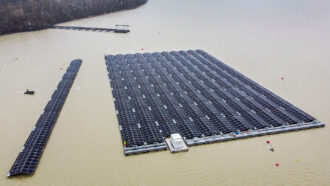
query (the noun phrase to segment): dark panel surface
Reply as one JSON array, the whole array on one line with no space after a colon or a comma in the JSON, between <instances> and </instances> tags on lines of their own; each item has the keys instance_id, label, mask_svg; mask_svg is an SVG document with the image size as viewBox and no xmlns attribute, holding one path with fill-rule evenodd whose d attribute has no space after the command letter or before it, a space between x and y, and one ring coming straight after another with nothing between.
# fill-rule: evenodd
<instances>
[{"instance_id":1,"label":"dark panel surface","mask_svg":"<svg viewBox=\"0 0 330 186\"><path fill-rule=\"evenodd\" d=\"M256 83L202 50L188 51L117 55L109 55L105 57L109 77L121 132L123 143L127 142L125 149L140 146L144 146L163 142L163 139L173 133L179 133L187 140L209 136L220 135L232 133L237 134L254 130L273 128L311 122L315 120L314 118Z\"/></svg>"},{"instance_id":2,"label":"dark panel surface","mask_svg":"<svg viewBox=\"0 0 330 186\"><path fill-rule=\"evenodd\" d=\"M78 72L82 62L80 59L72 61L66 72L63 76L52 96L51 99L46 106L43 113L40 117L31 133L20 152L9 173L8 172L8 176L11 176L21 174L32 174L35 170L39 160L54 126L70 90L71 87Z\"/></svg>"}]
</instances>

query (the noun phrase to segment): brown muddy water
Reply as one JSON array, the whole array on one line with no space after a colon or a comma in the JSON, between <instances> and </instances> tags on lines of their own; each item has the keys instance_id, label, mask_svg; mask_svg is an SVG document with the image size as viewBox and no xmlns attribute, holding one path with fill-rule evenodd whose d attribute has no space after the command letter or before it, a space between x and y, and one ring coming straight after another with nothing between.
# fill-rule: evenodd
<instances>
[{"instance_id":1,"label":"brown muddy water","mask_svg":"<svg viewBox=\"0 0 330 186\"><path fill-rule=\"evenodd\" d=\"M172 154L166 151L124 157L122 146L103 54L134 53L141 52L141 47L146 52L197 49L203 49L323 122L330 125L330 5L329 1L318 0L314 1L300 0L285 1L281 0L224 1L220 0L150 0L147 4L137 9L69 22L61 25L71 25L105 27L112 27L116 24L131 24L131 33L127 34L60 30L48 30L0 36L0 185L190 185L330 185L330 133L329 125L322 128L191 147L187 153ZM83 63L60 115L34 175L9 178L5 177L62 76L70 61L76 58L83 58ZM23 94L26 88L34 89L37 95L27 96ZM270 140L276 151L270 152L265 140Z\"/></svg>"}]
</instances>

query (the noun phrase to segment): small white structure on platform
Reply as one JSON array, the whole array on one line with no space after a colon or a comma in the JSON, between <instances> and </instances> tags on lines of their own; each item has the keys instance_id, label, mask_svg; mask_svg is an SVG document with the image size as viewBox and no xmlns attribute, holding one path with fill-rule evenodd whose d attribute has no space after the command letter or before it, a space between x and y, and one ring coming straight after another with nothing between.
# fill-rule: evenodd
<instances>
[{"instance_id":1,"label":"small white structure on platform","mask_svg":"<svg viewBox=\"0 0 330 186\"><path fill-rule=\"evenodd\" d=\"M188 148L184 140L179 133L173 133L175 134L171 134L170 139L165 139L166 142L168 147L169 148L171 152L175 152L188 151Z\"/></svg>"}]
</instances>

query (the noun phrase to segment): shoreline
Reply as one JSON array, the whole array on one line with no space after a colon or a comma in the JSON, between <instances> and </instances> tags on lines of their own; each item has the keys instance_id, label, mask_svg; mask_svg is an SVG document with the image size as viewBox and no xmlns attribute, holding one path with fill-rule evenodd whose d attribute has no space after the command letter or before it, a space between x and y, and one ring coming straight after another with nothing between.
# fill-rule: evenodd
<instances>
[{"instance_id":1,"label":"shoreline","mask_svg":"<svg viewBox=\"0 0 330 186\"><path fill-rule=\"evenodd\" d=\"M64 16L64 6L62 12L57 12L52 14L61 14L61 15L53 15L57 20L49 22L46 21L41 18L34 20L30 21L29 18L30 15L26 15L14 17L15 16L10 15L5 18L0 18L0 36L7 35L15 33L21 33L25 32L36 31L50 28L52 26L63 23L88 18L105 15L111 13L134 9L139 7L145 4L149 0L141 0L137 1L131 0L127 0L116 7L111 7L110 9L104 10L100 8L97 10L101 12L90 13L90 12L84 15L68 15L66 12ZM24 12L24 7L18 7L23 5L18 5L13 9ZM11 26L9 22L15 22L15 21L20 23ZM93 8L97 9L96 4ZM110 6L116 6L115 4ZM76 14L74 11L72 14ZM86 9L91 8L90 6ZM7 21L4 20L7 19ZM110 3L112 2L107 2ZM0 12L1 14L1 9Z\"/></svg>"}]
</instances>

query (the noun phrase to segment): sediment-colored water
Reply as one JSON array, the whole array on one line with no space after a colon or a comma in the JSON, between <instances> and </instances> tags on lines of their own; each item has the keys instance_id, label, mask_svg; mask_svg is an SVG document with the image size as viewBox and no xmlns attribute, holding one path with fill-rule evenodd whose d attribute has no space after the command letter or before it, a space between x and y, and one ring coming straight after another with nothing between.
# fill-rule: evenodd
<instances>
[{"instance_id":1,"label":"sediment-colored water","mask_svg":"<svg viewBox=\"0 0 330 186\"><path fill-rule=\"evenodd\" d=\"M326 124L330 124L330 82L330 3L326 1L282 1L228 1L196 0L166 1L150 0L147 4L137 9L69 22L62 25L71 25L103 27L112 27L116 24L131 24L131 33L127 34L58 30L48 30L0 36L0 185L239 185L330 185L330 164L329 127L281 134L191 147L187 153L172 154L166 151L130 156L124 156L103 54L129 53L197 49L203 49L297 106ZM78 58L83 59L83 63L50 138L34 175L8 178L6 176L20 150L71 60ZM26 88L37 91L35 96L27 96L23 94ZM270 152L266 140L271 141L276 152Z\"/></svg>"}]
</instances>

